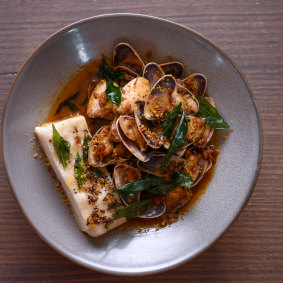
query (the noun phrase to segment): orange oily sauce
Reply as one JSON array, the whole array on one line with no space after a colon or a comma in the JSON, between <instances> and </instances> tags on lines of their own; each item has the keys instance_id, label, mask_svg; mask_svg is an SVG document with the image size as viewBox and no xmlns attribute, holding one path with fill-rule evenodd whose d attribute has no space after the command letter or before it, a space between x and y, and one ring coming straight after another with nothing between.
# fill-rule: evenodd
<instances>
[{"instance_id":1,"label":"orange oily sauce","mask_svg":"<svg viewBox=\"0 0 283 283\"><path fill-rule=\"evenodd\" d=\"M98 71L102 60L94 60L82 66L71 76L58 95L51 108L45 122L52 122L78 113L86 118L87 123L92 134L104 124L100 119L90 119L87 115L87 103L83 103L86 101L88 94L88 88ZM179 211L177 218L169 222L167 225L177 221L180 215L181 220L184 214L194 207L194 206L204 193L214 174L215 168L215 164L213 164L212 168L207 172L197 186L192 188L192 197ZM163 227L163 220L162 217L159 218L143 220L145 219L129 219L120 229L125 229L138 230L139 232L146 231L151 228L158 229ZM61 103L79 91L80 92L76 99L70 101L77 106L78 110L73 112L72 112L69 107L64 106L56 115L56 111ZM217 130L211 139L210 143L217 147L218 141Z\"/></svg>"}]
</instances>

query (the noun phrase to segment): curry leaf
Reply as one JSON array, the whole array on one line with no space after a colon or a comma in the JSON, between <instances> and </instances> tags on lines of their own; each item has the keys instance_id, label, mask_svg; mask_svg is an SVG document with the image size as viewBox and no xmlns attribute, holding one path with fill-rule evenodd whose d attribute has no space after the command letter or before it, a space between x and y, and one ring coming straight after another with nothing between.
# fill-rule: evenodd
<instances>
[{"instance_id":1,"label":"curry leaf","mask_svg":"<svg viewBox=\"0 0 283 283\"><path fill-rule=\"evenodd\" d=\"M77 153L74 166L74 171L77 182L79 189L83 185L86 179L85 176L84 167L81 162L81 159L78 151Z\"/></svg>"},{"instance_id":2,"label":"curry leaf","mask_svg":"<svg viewBox=\"0 0 283 283\"><path fill-rule=\"evenodd\" d=\"M52 140L54 149L56 153L62 164L63 168L66 168L68 160L70 159L70 142L67 141L63 139L63 138L58 132L54 125L52 124L53 133Z\"/></svg>"},{"instance_id":3,"label":"curry leaf","mask_svg":"<svg viewBox=\"0 0 283 283\"><path fill-rule=\"evenodd\" d=\"M143 179L137 180L122 186L121 187L114 190L113 192L119 195L123 196L127 196L131 194L135 194L142 191L147 190L152 187L158 186L163 184L166 183L167 183L163 178L156 176L152 175L148 177Z\"/></svg>"},{"instance_id":4,"label":"curry leaf","mask_svg":"<svg viewBox=\"0 0 283 283\"><path fill-rule=\"evenodd\" d=\"M193 184L194 182L189 174L185 174L180 172L175 172L177 173L174 173L173 177L175 185L178 186L190 188Z\"/></svg>"},{"instance_id":5,"label":"curry leaf","mask_svg":"<svg viewBox=\"0 0 283 283\"><path fill-rule=\"evenodd\" d=\"M148 190L153 193L158 194L166 194L176 189L177 185L173 183L167 182L169 183L163 183L160 185L149 188Z\"/></svg>"},{"instance_id":6,"label":"curry leaf","mask_svg":"<svg viewBox=\"0 0 283 283\"><path fill-rule=\"evenodd\" d=\"M104 57L102 60L102 64L100 69L98 73L98 76L105 79L109 78L110 79L113 81L118 81L122 79L125 74L124 72L113 72L111 68L108 65Z\"/></svg>"},{"instance_id":7,"label":"curry leaf","mask_svg":"<svg viewBox=\"0 0 283 283\"><path fill-rule=\"evenodd\" d=\"M188 123L185 117L186 110L184 109L182 113L182 115L177 127L174 135L171 142L165 158L160 167L160 169L165 169L172 156L175 152L185 146L186 142L186 135L188 128Z\"/></svg>"},{"instance_id":8,"label":"curry leaf","mask_svg":"<svg viewBox=\"0 0 283 283\"><path fill-rule=\"evenodd\" d=\"M113 217L112 221L125 217L131 219L131 218L135 218L144 213L145 213L148 208L149 202L150 204L151 199L147 199L149 200L146 200L135 202L131 204L126 207L119 208L115 213Z\"/></svg>"},{"instance_id":9,"label":"curry leaf","mask_svg":"<svg viewBox=\"0 0 283 283\"><path fill-rule=\"evenodd\" d=\"M170 138L171 135L173 131L177 119L179 114L180 114L182 104L180 101L179 105L175 106L174 109L168 112L166 120L162 123L162 133L164 137Z\"/></svg>"},{"instance_id":10,"label":"curry leaf","mask_svg":"<svg viewBox=\"0 0 283 283\"><path fill-rule=\"evenodd\" d=\"M102 172L96 167L90 166L89 169L94 173L98 176L96 177L102 177L103 176L103 172Z\"/></svg>"},{"instance_id":11,"label":"curry leaf","mask_svg":"<svg viewBox=\"0 0 283 283\"><path fill-rule=\"evenodd\" d=\"M70 97L66 99L61 103L59 104L55 113L56 114L58 114L62 108L66 106L69 107L72 112L73 110L73 112L78 110L78 107L73 103L69 101L71 101L76 99L80 93L80 91L78 91Z\"/></svg>"},{"instance_id":12,"label":"curry leaf","mask_svg":"<svg viewBox=\"0 0 283 283\"><path fill-rule=\"evenodd\" d=\"M90 142L86 136L85 135L83 142L83 161L86 163L88 160L88 153Z\"/></svg>"},{"instance_id":13,"label":"curry leaf","mask_svg":"<svg viewBox=\"0 0 283 283\"><path fill-rule=\"evenodd\" d=\"M121 92L119 87L115 86L112 80L108 78L106 80L106 97L113 103L119 106L121 102L122 93Z\"/></svg>"},{"instance_id":14,"label":"curry leaf","mask_svg":"<svg viewBox=\"0 0 283 283\"><path fill-rule=\"evenodd\" d=\"M222 116L219 113L216 108L212 105L204 98L197 96L196 97L199 103L198 117L199 116L203 118L204 118L205 122L212 127L218 129L225 129L229 128L229 126Z\"/></svg>"}]
</instances>

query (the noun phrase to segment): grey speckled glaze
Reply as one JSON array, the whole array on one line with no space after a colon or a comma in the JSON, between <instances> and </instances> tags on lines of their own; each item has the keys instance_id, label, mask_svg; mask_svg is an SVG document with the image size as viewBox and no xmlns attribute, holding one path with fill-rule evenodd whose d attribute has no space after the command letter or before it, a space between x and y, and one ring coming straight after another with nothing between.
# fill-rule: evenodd
<instances>
[{"instance_id":1,"label":"grey speckled glaze","mask_svg":"<svg viewBox=\"0 0 283 283\"><path fill-rule=\"evenodd\" d=\"M84 266L103 272L121 275L141 275L159 272L175 267L196 256L206 249L221 236L241 211L251 194L257 178L261 156L261 131L259 118L251 92L243 75L227 55L205 38L191 30L168 21L143 15L123 14L114 14L95 17L72 24L53 35L32 54L19 73L12 87L3 118L2 129L2 140L3 154L8 178L17 200L25 215L41 237L59 252L68 258ZM48 111L53 98L47 95L57 89L63 73L67 78L79 64L83 64L93 58L98 58L102 51L110 54L114 45L121 41L126 41L132 44L141 55L151 49L155 58L164 60L165 56L171 55L176 59L180 59L189 70L196 70L206 75L208 79L208 93L217 100L218 109L228 121L233 121L231 126L235 130L228 134L228 138L220 144L221 151L214 177L209 186L206 193L197 204L193 210L185 215L184 220L158 231L150 231L141 234L133 231L125 232L117 229L99 238L90 238L78 230L72 217L67 211L54 187L54 181L50 176L43 163L33 158L29 140L24 133L32 133L35 125L41 122ZM43 109L41 116L38 115L39 108Z\"/></svg>"}]
</instances>

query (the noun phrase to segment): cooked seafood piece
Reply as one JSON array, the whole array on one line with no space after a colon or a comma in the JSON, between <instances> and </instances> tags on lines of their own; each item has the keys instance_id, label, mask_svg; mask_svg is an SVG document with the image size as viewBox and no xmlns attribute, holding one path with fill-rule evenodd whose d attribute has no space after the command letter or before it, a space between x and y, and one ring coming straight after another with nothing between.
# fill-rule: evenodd
<instances>
[{"instance_id":1,"label":"cooked seafood piece","mask_svg":"<svg viewBox=\"0 0 283 283\"><path fill-rule=\"evenodd\" d=\"M136 122L137 125L140 132L145 140L149 146L155 149L159 148L162 144L162 131L160 125L144 118L144 107L145 103L141 101L139 101L135 103L136 105L134 111Z\"/></svg>"},{"instance_id":2,"label":"cooked seafood piece","mask_svg":"<svg viewBox=\"0 0 283 283\"><path fill-rule=\"evenodd\" d=\"M196 73L189 76L183 80L183 83L186 88L195 95L203 97L205 93L207 85L207 80L205 76L199 73Z\"/></svg>"},{"instance_id":3,"label":"cooked seafood piece","mask_svg":"<svg viewBox=\"0 0 283 283\"><path fill-rule=\"evenodd\" d=\"M88 155L88 160L89 164L95 167L103 167L109 164L113 161L113 156L114 145L112 140L111 139L111 135L110 126L103 126L96 132L92 139L90 143Z\"/></svg>"},{"instance_id":4,"label":"cooked seafood piece","mask_svg":"<svg viewBox=\"0 0 283 283\"><path fill-rule=\"evenodd\" d=\"M157 155L153 155L149 161L147 162L141 162L140 159L137 163L138 167L143 171L160 177L167 177L168 179L176 172L180 170L184 167L185 163L185 161L181 158L173 155L165 169L160 169L160 167L165 158L166 154L159 154Z\"/></svg>"},{"instance_id":5,"label":"cooked seafood piece","mask_svg":"<svg viewBox=\"0 0 283 283\"><path fill-rule=\"evenodd\" d=\"M212 164L211 161L203 158L201 152L195 149L187 149L184 155L185 165L183 169L183 172L190 175L194 183L192 187L196 185L202 178L205 173L210 169Z\"/></svg>"},{"instance_id":6,"label":"cooked seafood piece","mask_svg":"<svg viewBox=\"0 0 283 283\"><path fill-rule=\"evenodd\" d=\"M134 72L138 75L141 76L144 68L144 64L142 60L132 46L127 43L122 42L122 43L117 44L114 49L113 56L113 64L116 66L123 66Z\"/></svg>"},{"instance_id":7,"label":"cooked seafood piece","mask_svg":"<svg viewBox=\"0 0 283 283\"><path fill-rule=\"evenodd\" d=\"M151 120L156 120L162 122L166 119L167 112L171 110L172 107L171 102L171 94L175 91L176 87L176 81L172 75L165 75L155 84L147 98L144 108L144 115L146 119Z\"/></svg>"},{"instance_id":8,"label":"cooked seafood piece","mask_svg":"<svg viewBox=\"0 0 283 283\"><path fill-rule=\"evenodd\" d=\"M111 178L105 169L101 168L103 175L99 180L97 177L93 180L87 173L84 176L85 182L79 189L74 170L74 163L76 162L77 152L82 157L83 142L85 135L89 135L88 127L85 118L79 114L71 117L55 122L44 124L36 127L35 132L40 144L50 163L67 196L73 211L74 216L79 229L87 233L91 236L96 237L101 235L125 222L127 218L122 218L115 221L106 228L105 225L110 223L117 208L121 207L121 203L118 197L112 193L114 187ZM62 138L70 143L70 157L65 169L62 165L56 153L52 142L53 136L52 123ZM86 167L83 163L83 168L86 169Z\"/></svg>"},{"instance_id":9,"label":"cooked seafood piece","mask_svg":"<svg viewBox=\"0 0 283 283\"><path fill-rule=\"evenodd\" d=\"M110 103L106 96L106 82L105 80L101 80L96 86L91 94L87 107L87 115L92 118L103 118L108 120L112 120L114 116L113 111L113 107L112 103Z\"/></svg>"},{"instance_id":10,"label":"cooked seafood piece","mask_svg":"<svg viewBox=\"0 0 283 283\"><path fill-rule=\"evenodd\" d=\"M145 162L149 160L150 159L152 154L152 150L147 146L146 142L139 131L136 122L134 118L130 116L120 116L118 119L116 124L117 128L117 132L121 140L125 146L130 152L140 160Z\"/></svg>"},{"instance_id":11,"label":"cooked seafood piece","mask_svg":"<svg viewBox=\"0 0 283 283\"><path fill-rule=\"evenodd\" d=\"M135 102L138 101L145 101L150 92L150 86L148 80L142 77L137 77L128 83L121 89L122 97L122 101L120 105L119 106L115 105L114 104L113 110L116 115L132 115L134 114L134 110Z\"/></svg>"},{"instance_id":12,"label":"cooked seafood piece","mask_svg":"<svg viewBox=\"0 0 283 283\"><path fill-rule=\"evenodd\" d=\"M115 183L116 188L118 188L124 185L132 182L136 180L141 179L141 175L140 170L129 165L123 164L119 165L116 165L114 169L113 176ZM120 196L123 202L127 205L131 204L132 202L139 201L140 197L140 193L138 193L128 196L129 197L124 197Z\"/></svg>"},{"instance_id":13,"label":"cooked seafood piece","mask_svg":"<svg viewBox=\"0 0 283 283\"><path fill-rule=\"evenodd\" d=\"M179 79L183 76L185 69L184 65L182 63L175 61L173 62L171 62L160 64L160 66L163 70L165 74L170 74Z\"/></svg>"},{"instance_id":14,"label":"cooked seafood piece","mask_svg":"<svg viewBox=\"0 0 283 283\"><path fill-rule=\"evenodd\" d=\"M143 76L145 78L149 81L150 85L150 89L154 88L153 87L160 78L162 78L165 74L161 68L158 64L154 62L151 62L147 64L144 69Z\"/></svg>"}]
</instances>

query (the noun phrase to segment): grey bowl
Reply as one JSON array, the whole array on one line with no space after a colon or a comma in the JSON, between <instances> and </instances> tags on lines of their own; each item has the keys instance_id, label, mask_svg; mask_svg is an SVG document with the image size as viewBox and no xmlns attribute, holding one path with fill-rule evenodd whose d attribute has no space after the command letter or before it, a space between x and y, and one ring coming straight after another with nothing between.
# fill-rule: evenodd
<instances>
[{"instance_id":1,"label":"grey bowl","mask_svg":"<svg viewBox=\"0 0 283 283\"><path fill-rule=\"evenodd\" d=\"M148 16L131 14L113 14L95 17L80 21L64 28L52 36L39 46L28 59L18 74L11 89L2 123L2 150L8 178L16 198L23 212L34 228L43 239L60 253L75 262L98 271L120 275L143 275L164 271L177 266L193 258L209 247L220 237L236 218L246 203L251 194L257 178L261 156L261 131L258 113L246 80L240 70L230 58L214 44L207 39L192 30L168 21ZM185 215L184 220L158 231L150 230L146 233L115 230L99 238L90 238L78 230L72 217L67 211L54 187L54 181L50 176L43 163L33 158L33 152L29 148L31 144L25 133L32 134L35 125L41 122L47 113L54 98L48 95L58 89L62 75L69 76L80 65L93 58L97 58L106 47L109 55L115 43L125 41L134 45L141 55L151 49L155 58L162 60L169 55L181 60L191 70L196 70L206 75L208 79L208 92L217 102L218 108L228 122L232 121L233 132L229 133L227 140L220 143L221 151L214 176L206 192L191 212Z\"/></svg>"}]
</instances>

